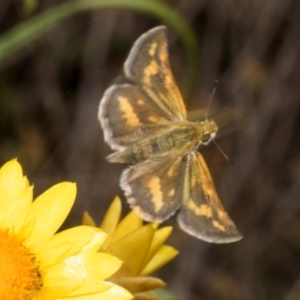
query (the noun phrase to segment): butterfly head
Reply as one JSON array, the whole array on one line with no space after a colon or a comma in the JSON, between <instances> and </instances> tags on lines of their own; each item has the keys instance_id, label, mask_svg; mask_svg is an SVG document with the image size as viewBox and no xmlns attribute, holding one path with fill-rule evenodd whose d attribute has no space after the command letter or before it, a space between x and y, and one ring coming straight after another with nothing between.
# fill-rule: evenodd
<instances>
[{"instance_id":1,"label":"butterfly head","mask_svg":"<svg viewBox=\"0 0 300 300\"><path fill-rule=\"evenodd\" d=\"M202 144L207 145L215 138L218 130L218 127L215 121L211 119L207 119L201 122L200 121L201 129L201 135L200 139Z\"/></svg>"}]
</instances>

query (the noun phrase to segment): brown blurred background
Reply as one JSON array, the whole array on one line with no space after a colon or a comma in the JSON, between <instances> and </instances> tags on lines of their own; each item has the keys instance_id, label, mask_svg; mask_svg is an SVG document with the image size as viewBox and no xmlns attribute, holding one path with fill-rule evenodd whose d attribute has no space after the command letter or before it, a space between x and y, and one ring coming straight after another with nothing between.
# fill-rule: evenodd
<instances>
[{"instance_id":1,"label":"brown blurred background","mask_svg":"<svg viewBox=\"0 0 300 300\"><path fill-rule=\"evenodd\" d=\"M235 164L229 164L213 144L203 151L223 203L244 237L240 242L226 245L208 244L187 235L179 229L174 218L167 222L175 227L169 243L178 248L181 254L156 275L165 280L178 299L226 299L274 299L295 300L300 298L300 146L299 142L300 116L300 2L291 0L179 0L166 2L182 14L195 32L200 43L199 60L199 72L195 89L191 98L185 100L188 109L201 116L206 108L215 80L219 80L218 89L211 106L210 115L217 114L233 107L244 111L242 126L235 126L234 130L218 139L218 144ZM129 209L118 185L119 177L125 166L106 163L104 158L111 150L103 143L103 135L97 119L97 109L104 90L121 71L123 63L134 41L147 30L163 23L152 17L127 10L108 9L86 13L70 18L30 45L0 63L0 164L17 156L34 186L36 195L58 182L65 180L78 182L78 200L65 226L78 224L85 209L99 222L113 197L117 194L123 197L125 212ZM0 29L2 33L30 17L24 13L22 2L10 0L0 3ZM169 29L170 59L175 76L180 84L184 78L185 54L176 33ZM42 0L33 15L62 2L58 0Z\"/></svg>"}]
</instances>

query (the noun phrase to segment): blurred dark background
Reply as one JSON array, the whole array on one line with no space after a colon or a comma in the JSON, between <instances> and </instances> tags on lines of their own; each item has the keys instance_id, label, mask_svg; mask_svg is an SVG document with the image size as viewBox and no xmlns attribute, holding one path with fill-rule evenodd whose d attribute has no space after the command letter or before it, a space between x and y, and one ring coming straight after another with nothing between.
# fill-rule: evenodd
<instances>
[{"instance_id":1,"label":"blurred dark background","mask_svg":"<svg viewBox=\"0 0 300 300\"><path fill-rule=\"evenodd\" d=\"M300 298L300 146L299 142L300 118L300 2L291 0L180 0L167 2L184 17L195 32L200 45L197 83L191 97L185 100L188 110L202 118L215 82L219 80L218 89L211 106L210 115L224 112L229 108L241 109L244 113L242 126L237 126L228 134L224 134L216 141L235 164L228 163L214 145L207 146L203 152L224 205L244 237L240 242L226 245L208 244L187 235L179 229L174 218L166 223L176 227L168 243L178 248L181 254L156 275L165 280L178 299L225 299L274 299L295 300ZM31 44L0 62L0 164L17 156L34 187L37 195L59 181L76 181L78 185L78 198L66 226L80 223L83 211L87 209L99 223L112 198L118 193L124 201L124 211L129 210L118 184L119 176L125 166L106 163L105 158L111 151L103 142L103 135L97 119L97 109L103 93L113 79L121 73L123 63L134 41L147 30L163 23L153 17L126 10L108 9L81 14L68 19ZM63 2L58 0L41 0L32 15L25 12L22 2L10 0L0 3L0 29L2 33L32 16ZM175 32L169 29L170 61L179 85L185 76L185 52Z\"/></svg>"}]
</instances>

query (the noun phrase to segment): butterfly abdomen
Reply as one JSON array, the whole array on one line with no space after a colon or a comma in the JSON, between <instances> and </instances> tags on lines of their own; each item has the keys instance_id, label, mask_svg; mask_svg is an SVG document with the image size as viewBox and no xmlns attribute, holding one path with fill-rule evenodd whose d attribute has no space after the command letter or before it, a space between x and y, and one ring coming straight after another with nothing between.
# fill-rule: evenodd
<instances>
[{"instance_id":1,"label":"butterfly abdomen","mask_svg":"<svg viewBox=\"0 0 300 300\"><path fill-rule=\"evenodd\" d=\"M142 162L148 159L175 158L185 155L186 153L195 149L199 143L199 128L193 123L187 121L183 122L178 122L146 138L140 140L130 145L124 150L116 152L108 156L107 160L111 162L135 164Z\"/></svg>"}]
</instances>

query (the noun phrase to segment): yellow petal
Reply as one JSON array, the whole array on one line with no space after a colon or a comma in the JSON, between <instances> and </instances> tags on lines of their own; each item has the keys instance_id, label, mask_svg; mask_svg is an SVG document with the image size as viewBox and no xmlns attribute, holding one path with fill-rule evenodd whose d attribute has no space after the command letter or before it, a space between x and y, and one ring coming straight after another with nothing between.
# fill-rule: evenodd
<instances>
[{"instance_id":1,"label":"yellow petal","mask_svg":"<svg viewBox=\"0 0 300 300\"><path fill-rule=\"evenodd\" d=\"M54 286L58 285L61 286L66 285L70 282L72 282L72 286L80 286L86 281L98 281L103 280L109 277L113 274L119 269L121 265L121 261L115 257L111 255L104 253L96 253L94 254L82 254L69 257L57 264L52 267L45 273L44 280L45 286Z\"/></svg>"},{"instance_id":2,"label":"yellow petal","mask_svg":"<svg viewBox=\"0 0 300 300\"><path fill-rule=\"evenodd\" d=\"M102 222L100 226L100 228L106 232L106 233L111 234L113 233L120 219L121 213L121 200L116 196L112 202L106 213Z\"/></svg>"},{"instance_id":3,"label":"yellow petal","mask_svg":"<svg viewBox=\"0 0 300 300\"><path fill-rule=\"evenodd\" d=\"M121 216L121 212L122 208L121 204L121 200L116 196L112 202L105 215L101 225L100 224L100 228L104 230L105 232L109 234L109 235L106 241L102 246L102 250L106 250L107 248L111 243L113 233L115 230L117 226Z\"/></svg>"},{"instance_id":4,"label":"yellow petal","mask_svg":"<svg viewBox=\"0 0 300 300\"><path fill-rule=\"evenodd\" d=\"M108 282L96 282L93 284L85 284L81 287L73 291L68 294L63 289L59 289L59 293L56 289L52 289L42 288L47 292L43 292L43 294L37 299L44 300L51 300L55 299L60 300L64 299L65 300L129 300L134 297L127 291L121 287L112 284ZM48 296L51 295L51 297Z\"/></svg>"},{"instance_id":5,"label":"yellow petal","mask_svg":"<svg viewBox=\"0 0 300 300\"><path fill-rule=\"evenodd\" d=\"M30 212L28 216L28 221L34 220L35 223L34 230L31 236L28 238L27 243L28 246L34 245L35 243L40 244L48 239L56 232L63 222L67 216L74 202L76 194L76 185L73 183L65 182L56 185L52 187L45 192L36 199L33 203Z\"/></svg>"},{"instance_id":6,"label":"yellow petal","mask_svg":"<svg viewBox=\"0 0 300 300\"><path fill-rule=\"evenodd\" d=\"M150 249L144 266L146 265L155 253L164 243L171 233L173 229L171 226L165 226L167 227L163 227L155 231L154 237L150 247Z\"/></svg>"},{"instance_id":7,"label":"yellow petal","mask_svg":"<svg viewBox=\"0 0 300 300\"><path fill-rule=\"evenodd\" d=\"M166 245L164 245L157 251L150 261L142 271L141 274L142 276L146 276L154 272L161 267L178 255L179 252L174 248L170 246Z\"/></svg>"},{"instance_id":8,"label":"yellow petal","mask_svg":"<svg viewBox=\"0 0 300 300\"><path fill-rule=\"evenodd\" d=\"M24 179L22 169L19 163L15 159L8 162L1 167L0 172L0 212L1 210L0 219L1 224L3 219L2 219L10 206L14 201L18 197L19 197L22 192L24 188Z\"/></svg>"},{"instance_id":9,"label":"yellow petal","mask_svg":"<svg viewBox=\"0 0 300 300\"><path fill-rule=\"evenodd\" d=\"M141 218L133 211L131 211L118 225L111 239L110 244L111 245L115 244L114 243L130 233L136 230L142 226L143 222Z\"/></svg>"},{"instance_id":10,"label":"yellow petal","mask_svg":"<svg viewBox=\"0 0 300 300\"><path fill-rule=\"evenodd\" d=\"M93 297L97 296L101 293L111 288L113 285L112 283L103 281L94 281L88 280L84 282L80 285L75 285L71 278L67 279L68 278L57 278L54 286L43 286L43 288L38 295L38 299L43 300L64 299L70 299L74 300L83 299L98 299ZM46 282L49 282L48 278Z\"/></svg>"},{"instance_id":11,"label":"yellow petal","mask_svg":"<svg viewBox=\"0 0 300 300\"><path fill-rule=\"evenodd\" d=\"M167 285L163 282L163 281L157 278L151 277L121 277L123 278L118 278L112 281L116 284L121 286L129 291L134 294L152 290L158 288L162 287Z\"/></svg>"},{"instance_id":12,"label":"yellow petal","mask_svg":"<svg viewBox=\"0 0 300 300\"><path fill-rule=\"evenodd\" d=\"M91 241L82 248L81 253L88 253L95 252L99 251L99 250L106 240L108 236L102 229L98 228L94 227L90 227L90 229L94 229L96 228L96 233Z\"/></svg>"},{"instance_id":13,"label":"yellow petal","mask_svg":"<svg viewBox=\"0 0 300 300\"><path fill-rule=\"evenodd\" d=\"M97 295L94 295L93 298L81 298L75 300L128 300L133 299L133 296L126 290L121 287L114 285L114 286L107 290ZM73 298L69 300L74 300Z\"/></svg>"},{"instance_id":14,"label":"yellow petal","mask_svg":"<svg viewBox=\"0 0 300 300\"><path fill-rule=\"evenodd\" d=\"M28 237L30 237L34 231L35 230L35 226L36 220L34 219L30 219L32 220L28 221L28 216L30 212L30 209L27 215L27 219L26 217L24 224L26 224L20 230L18 234L18 235L20 238L25 240L25 244L27 241ZM31 204L30 207L31 209Z\"/></svg>"},{"instance_id":15,"label":"yellow petal","mask_svg":"<svg viewBox=\"0 0 300 300\"><path fill-rule=\"evenodd\" d=\"M54 284L53 286L49 285L48 283L46 286L44 282L48 282L48 281L47 277L43 276L43 288L39 291L38 296L34 299L37 300L54 300L65 299L65 296L70 294L74 290L78 289L79 283L75 284L72 280L71 278L66 279L62 280L62 278L56 278L56 280L53 280ZM74 300L77 298L73 299Z\"/></svg>"},{"instance_id":16,"label":"yellow petal","mask_svg":"<svg viewBox=\"0 0 300 300\"><path fill-rule=\"evenodd\" d=\"M96 227L96 225L94 221L91 216L90 216L88 212L85 211L83 214L82 223L82 225L86 225Z\"/></svg>"},{"instance_id":17,"label":"yellow petal","mask_svg":"<svg viewBox=\"0 0 300 300\"><path fill-rule=\"evenodd\" d=\"M19 231L23 226L32 205L33 187L29 187L24 190L21 193L16 199L15 201L11 203L9 208L7 208L7 213L3 214L3 218L1 222L2 227L12 229L14 233L18 233Z\"/></svg>"},{"instance_id":18,"label":"yellow petal","mask_svg":"<svg viewBox=\"0 0 300 300\"><path fill-rule=\"evenodd\" d=\"M151 225L152 225L154 229L158 229L158 228L160 224L157 222L152 222Z\"/></svg>"},{"instance_id":19,"label":"yellow petal","mask_svg":"<svg viewBox=\"0 0 300 300\"><path fill-rule=\"evenodd\" d=\"M107 248L106 252L110 253L115 256L122 260L124 263L122 267L118 273L118 276L134 276L138 275L141 270L144 262L147 256L154 234L154 228L150 225L146 225L134 231L108 248Z\"/></svg>"},{"instance_id":20,"label":"yellow petal","mask_svg":"<svg viewBox=\"0 0 300 300\"><path fill-rule=\"evenodd\" d=\"M101 245L105 240L107 235L101 230L95 227L85 226L79 226L61 232L55 235L43 244L43 249L36 254L39 261L42 262L44 268L48 268L48 267L65 259L66 257L75 255L79 253L95 253L99 249ZM34 252L35 249L31 250Z\"/></svg>"},{"instance_id":21,"label":"yellow petal","mask_svg":"<svg viewBox=\"0 0 300 300\"><path fill-rule=\"evenodd\" d=\"M76 296L85 295L103 292L113 287L113 285L111 282L101 281L95 281L87 280L84 284L77 289L71 292L68 296Z\"/></svg>"}]
</instances>

